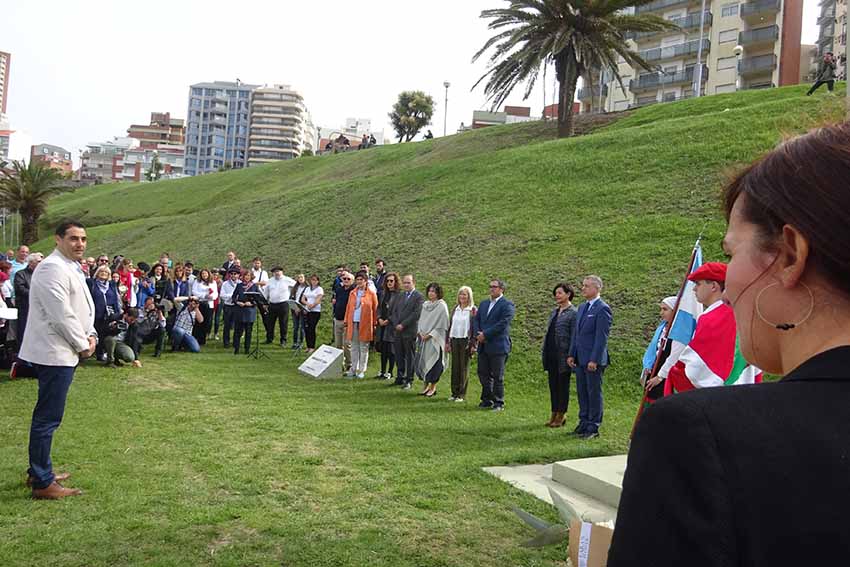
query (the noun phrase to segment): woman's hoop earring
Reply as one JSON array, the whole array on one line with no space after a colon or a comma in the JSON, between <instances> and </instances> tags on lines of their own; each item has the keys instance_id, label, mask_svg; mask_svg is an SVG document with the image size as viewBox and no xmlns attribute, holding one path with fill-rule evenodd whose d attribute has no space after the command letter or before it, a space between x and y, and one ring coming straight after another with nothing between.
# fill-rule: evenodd
<instances>
[{"instance_id":1,"label":"woman's hoop earring","mask_svg":"<svg viewBox=\"0 0 850 567\"><path fill-rule=\"evenodd\" d=\"M778 283L773 283L763 288L756 297L756 312L760 319L766 324L779 330L786 331L793 329L805 323L813 313L814 307L814 296L809 286L801 282L800 283L808 292L810 299L810 306L804 317L799 321L795 323L782 323L778 324L768 321L763 315L760 308L760 301L764 292L773 287L779 285Z\"/></svg>"}]
</instances>

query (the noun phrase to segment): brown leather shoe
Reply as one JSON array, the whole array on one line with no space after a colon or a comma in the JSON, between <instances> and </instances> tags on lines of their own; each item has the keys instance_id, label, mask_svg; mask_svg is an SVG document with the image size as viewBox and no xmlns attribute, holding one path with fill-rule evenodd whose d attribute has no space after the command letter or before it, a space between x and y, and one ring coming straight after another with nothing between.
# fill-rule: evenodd
<instances>
[{"instance_id":1,"label":"brown leather shoe","mask_svg":"<svg viewBox=\"0 0 850 567\"><path fill-rule=\"evenodd\" d=\"M549 425L549 427L554 428L558 428L563 426L565 422L565 414L561 413L556 413L552 421Z\"/></svg>"},{"instance_id":2,"label":"brown leather shoe","mask_svg":"<svg viewBox=\"0 0 850 567\"><path fill-rule=\"evenodd\" d=\"M547 422L544 425L548 427L551 427L555 419L556 419L557 413L553 412L552 412L551 416Z\"/></svg>"},{"instance_id":3,"label":"brown leather shoe","mask_svg":"<svg viewBox=\"0 0 850 567\"><path fill-rule=\"evenodd\" d=\"M75 496L82 494L82 491L78 489L71 489L63 487L55 481L47 487L42 489L32 489L32 497L35 499L53 499L58 500L66 497Z\"/></svg>"},{"instance_id":4,"label":"brown leather shoe","mask_svg":"<svg viewBox=\"0 0 850 567\"><path fill-rule=\"evenodd\" d=\"M55 482L61 482L67 480L72 475L69 473L57 473L53 476L55 476ZM28 476L26 482L26 486L30 488L32 487L35 479L34 477Z\"/></svg>"}]
</instances>

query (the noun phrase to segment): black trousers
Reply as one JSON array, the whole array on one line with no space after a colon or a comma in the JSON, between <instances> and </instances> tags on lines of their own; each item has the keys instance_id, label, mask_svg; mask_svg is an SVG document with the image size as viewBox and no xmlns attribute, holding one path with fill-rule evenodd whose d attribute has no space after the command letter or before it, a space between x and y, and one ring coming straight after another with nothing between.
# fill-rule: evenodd
<instances>
[{"instance_id":1,"label":"black trousers","mask_svg":"<svg viewBox=\"0 0 850 567\"><path fill-rule=\"evenodd\" d=\"M223 310L223 346L226 348L230 346L231 338L231 333L234 328L236 310L237 308L232 305L221 304L220 306Z\"/></svg>"},{"instance_id":2,"label":"black trousers","mask_svg":"<svg viewBox=\"0 0 850 567\"><path fill-rule=\"evenodd\" d=\"M154 330L142 339L142 344L148 344L155 343L155 349L154 356L156 357L160 355L163 349L166 334L163 328L155 328Z\"/></svg>"},{"instance_id":3,"label":"black trousers","mask_svg":"<svg viewBox=\"0 0 850 567\"><path fill-rule=\"evenodd\" d=\"M569 401L569 390L571 374L571 370L562 373L558 371L557 362L555 362L552 369L548 370L548 377L551 407L551 412L556 413L566 413Z\"/></svg>"},{"instance_id":4,"label":"black trousers","mask_svg":"<svg viewBox=\"0 0 850 567\"><path fill-rule=\"evenodd\" d=\"M306 343L308 349L314 349L316 345L316 329L322 312L307 312L305 315L306 319L305 320L304 330Z\"/></svg>"},{"instance_id":5,"label":"black trousers","mask_svg":"<svg viewBox=\"0 0 850 567\"><path fill-rule=\"evenodd\" d=\"M269 304L268 311L264 318L264 323L266 331L266 339L268 343L274 341L275 325L278 324L280 331L280 343L286 342L287 338L289 314L289 308L285 302Z\"/></svg>"},{"instance_id":6,"label":"black trousers","mask_svg":"<svg viewBox=\"0 0 850 567\"><path fill-rule=\"evenodd\" d=\"M479 380L482 387L481 402L488 405L499 406L504 406L504 373L506 364L508 357L508 353L494 354L488 354L483 352L479 352L478 366L477 368Z\"/></svg>"},{"instance_id":7,"label":"black trousers","mask_svg":"<svg viewBox=\"0 0 850 567\"><path fill-rule=\"evenodd\" d=\"M251 343L254 322L245 322L238 320L235 324L234 338L233 339L234 353L238 355L241 340L243 333L245 338L244 345L244 351L246 354L249 352Z\"/></svg>"},{"instance_id":8,"label":"black trousers","mask_svg":"<svg viewBox=\"0 0 850 567\"><path fill-rule=\"evenodd\" d=\"M413 382L414 362L416 339L415 337L406 337L396 336L395 343L395 354L397 369L397 381L408 382Z\"/></svg>"},{"instance_id":9,"label":"black trousers","mask_svg":"<svg viewBox=\"0 0 850 567\"><path fill-rule=\"evenodd\" d=\"M834 80L817 80L812 86L806 95L812 95L822 85L826 84L829 92L834 92Z\"/></svg>"},{"instance_id":10,"label":"black trousers","mask_svg":"<svg viewBox=\"0 0 850 567\"><path fill-rule=\"evenodd\" d=\"M194 323L192 336L193 335L200 345L205 345L206 339L210 329L212 321L212 308L209 307L208 302L204 301L199 304L199 309L204 320L202 324Z\"/></svg>"},{"instance_id":11,"label":"black trousers","mask_svg":"<svg viewBox=\"0 0 850 567\"><path fill-rule=\"evenodd\" d=\"M395 353L394 342L387 342L383 341L378 343L377 344L380 352L381 364L381 374L388 372L392 375L395 365Z\"/></svg>"}]
</instances>

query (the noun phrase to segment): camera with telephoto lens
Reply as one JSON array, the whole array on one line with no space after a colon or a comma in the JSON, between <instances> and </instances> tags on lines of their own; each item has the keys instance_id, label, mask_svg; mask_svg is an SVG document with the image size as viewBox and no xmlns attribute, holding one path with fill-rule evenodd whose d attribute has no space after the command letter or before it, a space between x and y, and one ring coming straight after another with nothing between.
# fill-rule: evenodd
<instances>
[{"instance_id":1,"label":"camera with telephoto lens","mask_svg":"<svg viewBox=\"0 0 850 567\"><path fill-rule=\"evenodd\" d=\"M121 331L125 331L129 328L129 324L125 321L121 320L115 323L117 330Z\"/></svg>"}]
</instances>

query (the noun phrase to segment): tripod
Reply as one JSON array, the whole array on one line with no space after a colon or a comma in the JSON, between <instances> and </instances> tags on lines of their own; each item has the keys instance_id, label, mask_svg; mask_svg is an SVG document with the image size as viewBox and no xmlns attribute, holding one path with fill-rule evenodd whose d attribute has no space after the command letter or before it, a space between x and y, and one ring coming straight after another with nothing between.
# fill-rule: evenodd
<instances>
[{"instance_id":1,"label":"tripod","mask_svg":"<svg viewBox=\"0 0 850 567\"><path fill-rule=\"evenodd\" d=\"M262 311L268 308L268 303L264 296L259 292L248 292L244 295L255 303L258 312L254 322L254 347L247 355L257 360L261 358L271 359L260 347L260 329L257 328L262 318Z\"/></svg>"}]
</instances>

